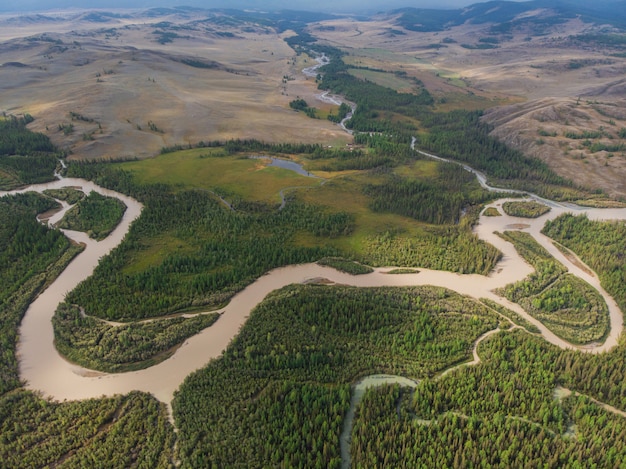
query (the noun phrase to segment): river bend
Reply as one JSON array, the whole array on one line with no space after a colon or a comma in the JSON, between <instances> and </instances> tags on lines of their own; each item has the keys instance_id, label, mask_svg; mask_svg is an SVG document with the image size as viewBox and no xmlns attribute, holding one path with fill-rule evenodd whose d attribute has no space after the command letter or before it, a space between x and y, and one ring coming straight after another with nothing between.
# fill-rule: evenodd
<instances>
[{"instance_id":1,"label":"river bend","mask_svg":"<svg viewBox=\"0 0 626 469\"><path fill-rule=\"evenodd\" d=\"M448 272L422 269L417 273L397 275L386 274L391 268L379 268L367 275L354 276L315 264L295 265L272 270L238 293L222 311L221 317L215 324L188 340L168 359L145 370L116 374L95 372L68 362L57 351L54 345L51 320L58 305L77 284L92 274L101 257L107 254L122 241L131 224L141 213L142 205L134 199L116 192L104 189L89 181L69 178L34 186L11 193L71 186L81 188L87 192L94 190L108 196L120 198L128 207L120 224L105 240L99 242L89 239L85 233L63 230L68 237L85 245L86 249L74 259L56 280L30 305L21 324L18 351L20 374L27 387L59 400L71 400L113 395L138 390L148 392L169 405L174 393L186 376L220 355L245 322L253 308L271 292L290 284L323 278L335 283L360 287L386 287L428 285L444 287L474 298L489 298L515 311L538 327L546 340L562 348L578 348L584 351L596 353L609 350L615 346L623 328L623 316L616 303L602 288L596 275L572 263L540 231L546 221L573 210L557 203L550 212L536 219L523 219L504 215L497 217L481 217L475 231L479 238L493 245L503 253L503 257L489 276L465 275ZM532 236L571 272L596 287L608 303L610 318L610 331L604 343L581 347L577 347L561 339L517 305L495 294L493 290L524 278L533 270L517 253L511 244L501 239L493 232L514 229L522 225ZM577 207L575 213L585 213L591 220L626 219L626 209L589 209ZM501 199L490 205L498 207L507 199Z\"/></svg>"}]
</instances>

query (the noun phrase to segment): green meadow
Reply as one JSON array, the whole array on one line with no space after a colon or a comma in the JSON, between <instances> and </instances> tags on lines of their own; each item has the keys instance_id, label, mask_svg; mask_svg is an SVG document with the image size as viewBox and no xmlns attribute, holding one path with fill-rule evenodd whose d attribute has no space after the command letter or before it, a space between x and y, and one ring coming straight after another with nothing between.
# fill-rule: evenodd
<instances>
[{"instance_id":1,"label":"green meadow","mask_svg":"<svg viewBox=\"0 0 626 469\"><path fill-rule=\"evenodd\" d=\"M251 154L247 155L225 156L222 149L201 148L163 154L151 159L122 163L119 167L132 173L138 183L143 184L159 183L166 184L177 190L201 189L210 190L228 200L234 197L251 201L273 204L280 203L280 190L292 187L314 187L320 184L319 179L302 176L290 170L268 166L269 160L248 158L248 156L260 156Z\"/></svg>"}]
</instances>

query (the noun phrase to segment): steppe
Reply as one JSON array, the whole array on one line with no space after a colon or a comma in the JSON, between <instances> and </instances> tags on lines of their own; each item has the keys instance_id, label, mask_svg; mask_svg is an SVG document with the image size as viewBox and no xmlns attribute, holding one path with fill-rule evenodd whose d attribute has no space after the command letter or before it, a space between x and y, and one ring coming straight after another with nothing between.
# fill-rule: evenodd
<instances>
[{"instance_id":1,"label":"steppe","mask_svg":"<svg viewBox=\"0 0 626 469\"><path fill-rule=\"evenodd\" d=\"M136 12L126 15L96 15L76 11L18 17L0 16L0 112L33 114L37 119L30 128L48 134L54 143L72 153L72 158L143 158L155 155L162 147L233 138L252 138L267 141L301 141L343 146L351 138L326 119L312 120L291 110L287 103L300 96L313 106L328 111L332 105L319 100L315 79L301 73L314 59L296 54L283 40L294 32L281 32L244 21L234 24L218 13L194 12L157 16ZM611 151L611 144L625 125L626 59L608 48L571 39L600 30L576 18L541 32L521 28L495 35L490 24L467 24L439 32L413 32L397 26L397 17L386 15L364 21L344 16L310 25L308 30L323 42L347 51L346 62L361 67L407 73L404 77L420 79L437 99L437 108L487 109L484 119L494 126L493 134L527 154L541 158L562 175L587 188L603 190L612 197L626 198L626 162L623 149ZM466 48L488 38L497 41L497 49ZM572 139L565 135L583 135L587 131L597 132L597 140ZM591 149L590 143L602 143L608 150Z\"/></svg>"},{"instance_id":2,"label":"steppe","mask_svg":"<svg viewBox=\"0 0 626 469\"><path fill-rule=\"evenodd\" d=\"M72 157L116 159L153 156L165 146L235 138L285 142L296 141L344 144L350 137L330 122L321 119L312 126L309 118L290 109L287 103L299 96L313 103L318 92L313 79L305 77L301 72L307 58L300 58L296 64L294 51L282 40L291 32L279 33L247 23L236 28L201 21L207 17L135 17L131 20L113 19L105 24L76 18L74 14L65 13L55 17L0 18L0 111L13 114L29 113L37 118L30 129L46 133L56 145L73 153ZM186 23L176 39L164 43L159 24ZM315 105L319 109L331 106L318 100ZM63 130L73 123L73 131Z\"/></svg>"},{"instance_id":3,"label":"steppe","mask_svg":"<svg viewBox=\"0 0 626 469\"><path fill-rule=\"evenodd\" d=\"M590 151L589 145L583 145L584 139L567 138L565 134L581 135L586 131L600 132L596 142L609 146L626 125L626 59L609 47L583 43L572 39L587 34L610 34L612 29L594 26L577 19L553 26L539 35L528 29L514 29L506 34L494 34L491 24L466 24L441 32L416 32L398 29L395 17L382 17L377 21L365 22L346 19L329 21L313 29L315 35L350 54L349 61L355 65L386 70L400 70L423 81L430 92L439 97L438 107L445 109L455 107L487 109L484 119L495 127L492 134L528 155L542 158L558 173L585 187L604 190L611 197L626 198L626 155L624 151ZM467 49L466 45L478 45L487 38L492 38L498 47L491 49ZM541 10L531 13L541 17Z\"/></svg>"}]
</instances>

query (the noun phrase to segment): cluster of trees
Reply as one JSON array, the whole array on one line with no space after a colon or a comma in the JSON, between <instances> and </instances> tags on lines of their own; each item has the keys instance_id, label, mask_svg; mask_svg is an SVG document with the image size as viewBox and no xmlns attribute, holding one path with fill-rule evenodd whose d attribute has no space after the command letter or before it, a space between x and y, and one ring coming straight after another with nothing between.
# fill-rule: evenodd
<instances>
[{"instance_id":1,"label":"cluster of trees","mask_svg":"<svg viewBox=\"0 0 626 469\"><path fill-rule=\"evenodd\" d=\"M55 152L55 148L48 138L43 134L30 131L26 126L35 120L31 115L27 114L21 117L12 116L6 116L0 119L0 155L27 155L39 152L44 153Z\"/></svg>"},{"instance_id":2,"label":"cluster of trees","mask_svg":"<svg viewBox=\"0 0 626 469\"><path fill-rule=\"evenodd\" d=\"M538 202L530 201L521 201L517 202L513 201L503 203L502 208L507 215L511 216L529 218L536 218L550 211L550 207Z\"/></svg>"},{"instance_id":3,"label":"cluster of trees","mask_svg":"<svg viewBox=\"0 0 626 469\"><path fill-rule=\"evenodd\" d=\"M481 240L462 224L461 226L444 226L427 228L418 236L390 231L368 237L364 242L364 252L371 265L382 266L393 266L419 267L463 273L476 273L487 275L494 267L502 255L495 247Z\"/></svg>"},{"instance_id":4,"label":"cluster of trees","mask_svg":"<svg viewBox=\"0 0 626 469\"><path fill-rule=\"evenodd\" d=\"M210 326L220 317L218 313L199 315L191 318L177 317L158 319L143 323L134 323L123 325L110 325L104 322L82 314L79 307L63 303L58 308L53 319L55 345L59 352L71 361L87 368L108 372L121 372L149 367L169 357L184 340Z\"/></svg>"},{"instance_id":5,"label":"cluster of trees","mask_svg":"<svg viewBox=\"0 0 626 469\"><path fill-rule=\"evenodd\" d=\"M180 436L179 445L182 467L259 467L284 465L290 467L340 467L339 435L350 400L349 383L357 377L379 372L400 373L423 378L455 363L468 359L473 341L481 334L497 326L498 318L479 303L443 289L429 287L385 289L366 289L297 285L273 293L253 311L248 321L220 359L213 361L205 369L188 376L176 395L173 405Z\"/></svg>"},{"instance_id":6,"label":"cluster of trees","mask_svg":"<svg viewBox=\"0 0 626 469\"><path fill-rule=\"evenodd\" d=\"M602 142L592 142L587 140L583 142L583 146L588 147L590 152L595 153L602 151L611 152L609 153L618 152L622 152L626 151L626 144L622 143L611 144L607 144Z\"/></svg>"},{"instance_id":7,"label":"cluster of trees","mask_svg":"<svg viewBox=\"0 0 626 469\"><path fill-rule=\"evenodd\" d=\"M391 132L398 128L398 124L389 119L381 118L385 111L410 116L421 115L426 107L432 105L434 101L431 95L424 87L420 88L419 93L401 93L369 81L363 81L349 73L349 68L340 57L336 56L331 62L320 69L323 74L318 87L345 96L347 100L356 103L357 107L352 119L345 125L354 130L364 132ZM415 130L415 126L409 126L405 131Z\"/></svg>"},{"instance_id":8,"label":"cluster of trees","mask_svg":"<svg viewBox=\"0 0 626 469\"><path fill-rule=\"evenodd\" d=\"M119 223L126 209L125 204L116 198L105 196L93 191L80 200L75 206L68 210L62 220L58 223L58 227L73 230L87 232L91 238L98 240L105 239L115 228Z\"/></svg>"},{"instance_id":9,"label":"cluster of trees","mask_svg":"<svg viewBox=\"0 0 626 469\"><path fill-rule=\"evenodd\" d=\"M564 132L564 137L572 139L594 139L603 137L605 134L601 131L596 131L586 130L579 133L572 131L568 131Z\"/></svg>"},{"instance_id":10,"label":"cluster of trees","mask_svg":"<svg viewBox=\"0 0 626 469\"><path fill-rule=\"evenodd\" d=\"M328 115L328 120L333 121L331 122L339 123L344 119L348 116L347 115L351 112L351 107L347 104L343 102L342 102L338 110L336 115L332 113Z\"/></svg>"},{"instance_id":11,"label":"cluster of trees","mask_svg":"<svg viewBox=\"0 0 626 469\"><path fill-rule=\"evenodd\" d=\"M626 423L623 417L611 414L586 398L575 394L562 400L554 399L555 388L559 385L558 367L551 361L558 353L541 346L538 341L520 333L495 335L480 349L484 364L453 373L438 381L423 381L414 392L393 386L372 389L367 392L357 410L351 446L352 467L475 467L487 465L491 467L578 467L582 464L604 467L618 467L626 456Z\"/></svg>"},{"instance_id":12,"label":"cluster of trees","mask_svg":"<svg viewBox=\"0 0 626 469\"><path fill-rule=\"evenodd\" d=\"M340 252L324 242L323 238L350 235L353 225L353 215L292 201L279 213L266 206L239 206L237 212L225 211L211 194L197 191L179 193L174 197L166 186L138 186L130 173L113 169L103 164L70 165L69 174L94 180L101 185L133 195L144 203L144 212L127 237L127 242L102 261L94 276L70 294L70 301L85 307L89 313L98 317L114 319L167 314L181 309L223 302L244 285L271 268L290 263L315 261L323 257L340 255L371 265L402 265L410 267L423 267L469 273L489 273L501 254L471 233L472 216L465 216L457 226L425 227L417 233L384 233L360 239L358 252ZM185 255L165 251L163 260L154 261L147 269L144 256L137 254L148 249L153 240L165 238L178 240L187 247ZM315 243L308 243L309 248L289 246L298 233L308 233L317 237ZM237 148L267 148L259 142L237 142ZM445 164L442 174L450 170L462 178L469 177L457 168ZM410 151L409 146L398 145L398 158L406 158L404 151ZM143 267L138 271L130 268L141 256ZM324 155L327 151L312 147L316 155ZM327 154L341 155L351 153L334 150ZM136 293L141 291L141 302Z\"/></svg>"},{"instance_id":13,"label":"cluster of trees","mask_svg":"<svg viewBox=\"0 0 626 469\"><path fill-rule=\"evenodd\" d=\"M57 165L57 161L61 154L44 134L32 132L25 126L33 120L32 116L27 114L22 117L10 116L0 117L0 189L9 190L22 185L50 181L53 177L53 173Z\"/></svg>"},{"instance_id":14,"label":"cluster of trees","mask_svg":"<svg viewBox=\"0 0 626 469\"><path fill-rule=\"evenodd\" d=\"M499 184L530 191L555 199L570 200L580 198L582 189L573 187L571 182L557 175L541 160L524 156L521 152L510 148L489 135L490 127L481 121L481 112L460 110L443 113L434 113L431 108L433 98L424 87L418 94L400 93L374 83L360 80L348 73L349 66L344 63L340 54L336 53L329 64L321 68L322 76L319 87L344 96L349 100L357 104L357 110L347 124L349 128L366 134L371 132L382 133L385 139L393 135L396 139L400 136L408 143L412 135L417 137L417 144L420 148L467 163L475 168L485 172ZM419 134L415 120L421 123Z\"/></svg>"},{"instance_id":15,"label":"cluster of trees","mask_svg":"<svg viewBox=\"0 0 626 469\"><path fill-rule=\"evenodd\" d=\"M374 271L372 267L353 261L342 258L332 257L325 257L327 258L320 259L317 263L320 265L328 266L340 271L348 273L354 275L361 275L370 273Z\"/></svg>"},{"instance_id":16,"label":"cluster of trees","mask_svg":"<svg viewBox=\"0 0 626 469\"><path fill-rule=\"evenodd\" d=\"M82 248L73 245L57 230L52 230L36 221L36 215L57 206L55 201L39 194L28 193L0 198L0 319L0 459L2 467L21 468L44 467L49 466L71 468L94 467L147 467L164 468L171 467L174 449L174 433L163 406L151 396L140 392L108 399L98 399L61 403L51 402L21 387L16 356L17 335L19 324L29 304L43 288L50 284Z\"/></svg>"},{"instance_id":17,"label":"cluster of trees","mask_svg":"<svg viewBox=\"0 0 626 469\"><path fill-rule=\"evenodd\" d=\"M45 400L31 392L22 389L0 396L0 457L3 467L19 468L48 467L70 468L99 467L145 467L165 469L172 466L175 438L173 429L166 416L164 406L150 395L138 392L106 399L94 399L71 402L57 403Z\"/></svg>"},{"instance_id":18,"label":"cluster of trees","mask_svg":"<svg viewBox=\"0 0 626 469\"><path fill-rule=\"evenodd\" d=\"M181 145L175 145L161 148L161 154L166 154L192 148L224 148L226 154L233 154L246 151L255 152L267 152L287 154L299 154L320 152L324 150L323 146L319 144L293 143L269 143L253 139L233 139L225 141L200 141L195 146L190 144L185 146Z\"/></svg>"},{"instance_id":19,"label":"cluster of trees","mask_svg":"<svg viewBox=\"0 0 626 469\"><path fill-rule=\"evenodd\" d=\"M68 295L68 301L83 306L90 315L115 320L158 316L190 308L221 304L246 285L273 268L285 265L316 261L322 257L339 255L338 251L321 243L311 247L300 246L295 242L298 232L325 238L343 235L350 232L353 218L347 214L299 203L290 203L280 212L263 205L251 204L236 211L224 210L216 196L204 191L184 191L172 194L168 188L161 186L136 186L125 172L107 170L103 166L97 181L123 192L131 193L144 203L143 215L133 224L124 243L101 261L94 274ZM191 248L185 252L167 252L148 267L131 273L127 269L144 249L151 238L168 236ZM94 165L69 166L73 174L85 175Z\"/></svg>"},{"instance_id":20,"label":"cluster of trees","mask_svg":"<svg viewBox=\"0 0 626 469\"><path fill-rule=\"evenodd\" d=\"M289 103L289 107L297 111L301 111L305 113L309 117L314 118L318 118L316 114L316 108L310 107L306 101L301 98L295 99L297 100L293 100Z\"/></svg>"},{"instance_id":21,"label":"cluster of trees","mask_svg":"<svg viewBox=\"0 0 626 469\"><path fill-rule=\"evenodd\" d=\"M80 190L68 187L57 189L47 189L43 191L43 195L44 194L55 199L62 200L66 202L71 205L75 204L82 200L86 196L85 193Z\"/></svg>"},{"instance_id":22,"label":"cluster of trees","mask_svg":"<svg viewBox=\"0 0 626 469\"><path fill-rule=\"evenodd\" d=\"M311 167L316 170L332 172L337 171L359 170L361 171L384 167L391 167L395 165L395 157L396 155L375 149L369 149L365 150L356 148L351 151L347 150L338 149L332 152L321 152L310 155L310 158L315 161Z\"/></svg>"},{"instance_id":23,"label":"cluster of trees","mask_svg":"<svg viewBox=\"0 0 626 469\"><path fill-rule=\"evenodd\" d=\"M481 298L481 302L509 319L515 324L525 329L531 333L540 333L540 330L533 324L527 320L519 314L507 308L492 300L485 298Z\"/></svg>"},{"instance_id":24,"label":"cluster of trees","mask_svg":"<svg viewBox=\"0 0 626 469\"><path fill-rule=\"evenodd\" d=\"M459 110L446 113L431 113L420 117L422 125L429 131L418 134L417 146L433 153L465 162L474 168L483 171L495 180L497 184L537 193L553 199L571 199L580 197L580 190L573 187L571 182L557 175L541 160L524 156L520 151L512 149L489 135L490 127L481 121L481 112Z\"/></svg>"},{"instance_id":25,"label":"cluster of trees","mask_svg":"<svg viewBox=\"0 0 626 469\"><path fill-rule=\"evenodd\" d=\"M622 310L626 312L626 265L624 261L624 254L626 250L626 226L621 222L603 222L591 221L585 216L576 216L569 214L565 214L555 219L547 222L542 232L573 251L598 274L603 286L616 301Z\"/></svg>"},{"instance_id":26,"label":"cluster of trees","mask_svg":"<svg viewBox=\"0 0 626 469\"><path fill-rule=\"evenodd\" d=\"M498 293L515 302L519 303L525 310L548 326L555 334L573 343L583 344L601 340L609 330L609 319L608 308L603 298L592 286L571 274L566 273L566 269L558 262L526 232L505 232L501 235L504 239L513 243L521 256L534 267L535 271L525 279L500 289Z\"/></svg>"},{"instance_id":27,"label":"cluster of trees","mask_svg":"<svg viewBox=\"0 0 626 469\"><path fill-rule=\"evenodd\" d=\"M371 209L376 212L389 212L396 213L428 223L437 225L446 224L453 225L458 223L462 211L471 205L477 205L493 199L494 195L480 188L474 176L456 164L442 163L437 166L437 178L425 180L416 180L393 175L387 177L384 183L365 185L363 191L372 198L370 205Z\"/></svg>"},{"instance_id":28,"label":"cluster of trees","mask_svg":"<svg viewBox=\"0 0 626 469\"><path fill-rule=\"evenodd\" d=\"M489 217L495 217L500 216L502 215L496 207L488 207L483 213L484 216Z\"/></svg>"}]
</instances>

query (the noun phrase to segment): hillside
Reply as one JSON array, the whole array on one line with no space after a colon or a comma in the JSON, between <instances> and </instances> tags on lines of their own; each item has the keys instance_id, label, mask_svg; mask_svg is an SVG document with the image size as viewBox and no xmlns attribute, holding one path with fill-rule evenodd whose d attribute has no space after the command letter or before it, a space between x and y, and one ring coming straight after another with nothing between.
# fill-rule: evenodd
<instances>
[{"instance_id":1,"label":"hillside","mask_svg":"<svg viewBox=\"0 0 626 469\"><path fill-rule=\"evenodd\" d=\"M621 104L626 97L626 37L623 28L623 4L614 2L534 2L486 2L455 10L430 10L404 9L381 15L366 23L348 19L337 19L310 26L314 34L331 44L341 47L349 54L347 61L355 66L401 72L421 80L432 94L439 97L437 108L487 109L483 121L494 127L492 135L530 156L538 157L547 162L557 173L593 190L601 190L613 197L624 197L623 129L626 125ZM591 139L580 138L590 131Z\"/></svg>"},{"instance_id":2,"label":"hillside","mask_svg":"<svg viewBox=\"0 0 626 469\"><path fill-rule=\"evenodd\" d=\"M314 64L305 57L296 62L294 52L283 40L294 33L284 29L300 24L307 14L294 14L279 21L248 14L194 9L152 9L131 15L99 12L70 13L56 16L32 15L0 19L2 41L0 45L0 111L16 114L29 113L38 117L31 129L47 134L56 145L79 158L128 158L153 156L166 146L218 139L253 138L271 141L323 142L327 144L346 143L349 139L329 121L321 120L313 126L307 116L294 114L287 104L298 95L315 103L316 85L301 73L302 68ZM317 102L316 107L330 109L328 104ZM313 19L325 19L328 15L314 14Z\"/></svg>"}]
</instances>

